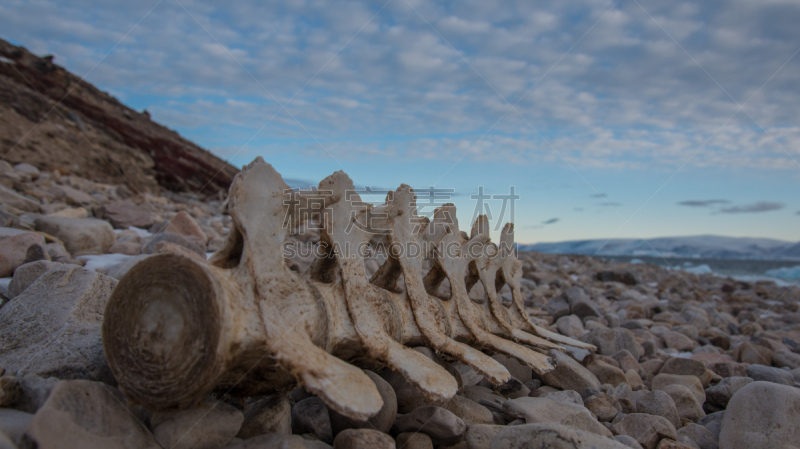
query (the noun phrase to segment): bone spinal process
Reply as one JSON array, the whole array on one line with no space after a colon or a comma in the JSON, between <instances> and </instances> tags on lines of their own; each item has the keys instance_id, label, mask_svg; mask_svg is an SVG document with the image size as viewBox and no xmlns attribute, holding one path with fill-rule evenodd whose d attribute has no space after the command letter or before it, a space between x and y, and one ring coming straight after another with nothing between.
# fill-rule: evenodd
<instances>
[{"instance_id":1,"label":"bone spinal process","mask_svg":"<svg viewBox=\"0 0 800 449\"><path fill-rule=\"evenodd\" d=\"M304 274L291 270L284 261L284 247L290 228L308 217L298 212L310 201L309 193L290 190L273 167L258 157L238 174L229 189L228 210L234 222L224 247L206 262L174 253L157 254L138 263L121 279L107 305L102 328L105 353L121 390L134 402L152 410L180 409L196 404L215 391L251 395L290 391L299 383L337 412L361 421L379 412L383 402L372 380L357 366L384 366L398 373L433 400L445 400L457 393L458 385L452 374L411 346L427 346L446 358L464 363L495 385L510 381L508 370L487 354L501 353L514 358L541 374L554 369L554 362L544 354L550 349L563 349L559 344L594 350L592 346L543 329L530 322L521 294L522 263L512 254L513 224L504 226L500 246L489 242L487 217L478 218L469 237L459 229L453 204L438 207L431 220L417 217L414 190L404 184L388 195L386 203L376 207L361 202L348 175L338 171L322 181L313 196L323 203L316 218L321 224L320 247L324 252ZM376 232L381 232L396 249L370 278L366 274L363 255L353 249L367 245ZM468 292L480 280L485 287L486 301L472 301ZM510 308L501 302L498 292L507 283L513 296ZM449 284L449 298L438 296L445 279ZM422 248L425 255L401 251L407 247ZM336 248L352 249L346 255Z\"/></svg>"}]
</instances>

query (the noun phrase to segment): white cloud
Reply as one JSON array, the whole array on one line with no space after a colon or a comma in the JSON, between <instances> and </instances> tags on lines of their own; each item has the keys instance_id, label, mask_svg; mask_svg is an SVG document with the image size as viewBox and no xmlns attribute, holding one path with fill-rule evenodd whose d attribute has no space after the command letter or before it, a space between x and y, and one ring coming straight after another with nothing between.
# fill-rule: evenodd
<instances>
[{"instance_id":1,"label":"white cloud","mask_svg":"<svg viewBox=\"0 0 800 449\"><path fill-rule=\"evenodd\" d=\"M3 36L41 53L54 53L57 61L80 75L90 72L88 80L127 98L152 97L154 117L170 126L190 129L211 128L220 136L231 133L245 142L274 115L278 114L259 136L296 140L299 148L314 140L331 143L331 151L388 158L411 153L427 157L504 158L522 163L563 158L576 165L615 167L679 165L784 168L792 167L792 158L800 159L799 95L794 77L800 67L800 57L784 65L800 41L800 7L790 2L767 5L740 1L732 8L712 2L642 2L646 12L636 3L587 2L577 4L512 2L501 8L481 2L425 3L390 2L377 16L385 1L365 2L254 4L235 2L222 7L208 2L182 0L190 15L175 2L163 2L137 25L152 5L122 4L109 9L104 2L6 2L0 9ZM749 100L745 110L737 113L737 104ZM119 45L93 69L121 38Z\"/></svg>"}]
</instances>

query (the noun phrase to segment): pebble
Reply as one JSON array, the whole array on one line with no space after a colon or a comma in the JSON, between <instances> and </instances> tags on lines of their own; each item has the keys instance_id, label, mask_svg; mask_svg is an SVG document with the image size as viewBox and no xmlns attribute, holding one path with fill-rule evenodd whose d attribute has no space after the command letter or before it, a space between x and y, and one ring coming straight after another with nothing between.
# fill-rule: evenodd
<instances>
[{"instance_id":1,"label":"pebble","mask_svg":"<svg viewBox=\"0 0 800 449\"><path fill-rule=\"evenodd\" d=\"M395 449L396 447L394 439L385 433L371 429L359 428L361 429L347 429L339 433L333 443L333 449Z\"/></svg>"},{"instance_id":2,"label":"pebble","mask_svg":"<svg viewBox=\"0 0 800 449\"><path fill-rule=\"evenodd\" d=\"M397 433L412 432L419 432L427 434L431 439L435 445L446 445L458 443L466 430L465 422L451 412L443 408L434 406L425 406L417 408L410 413L398 416L393 426L393 430Z\"/></svg>"},{"instance_id":3,"label":"pebble","mask_svg":"<svg viewBox=\"0 0 800 449\"><path fill-rule=\"evenodd\" d=\"M665 391L656 390L643 393L637 400L635 405L637 413L643 413L666 418L675 428L680 428L681 424L681 418L675 403L671 396Z\"/></svg>"},{"instance_id":4,"label":"pebble","mask_svg":"<svg viewBox=\"0 0 800 449\"><path fill-rule=\"evenodd\" d=\"M769 366L753 364L747 367L747 376L757 381L764 381L791 386L795 384L794 379L790 372L782 369Z\"/></svg>"},{"instance_id":5,"label":"pebble","mask_svg":"<svg viewBox=\"0 0 800 449\"><path fill-rule=\"evenodd\" d=\"M317 397L311 397L298 402L292 407L291 414L292 430L294 434L304 434L309 433L315 435L319 440L329 444L333 443L334 437L328 408L322 400Z\"/></svg>"},{"instance_id":6,"label":"pebble","mask_svg":"<svg viewBox=\"0 0 800 449\"><path fill-rule=\"evenodd\" d=\"M357 421L340 414L333 410L329 410L330 420L334 435L346 429L366 428L373 429L383 432L388 432L396 418L397 412L397 398L395 392L389 383L373 372L369 371L364 371L367 376L373 381L383 401L383 406L377 414L366 421ZM487 415L491 413L486 409Z\"/></svg>"},{"instance_id":7,"label":"pebble","mask_svg":"<svg viewBox=\"0 0 800 449\"><path fill-rule=\"evenodd\" d=\"M509 400L503 403L503 411L509 415L525 419L526 423L554 423L572 426L583 430L605 436L611 436L609 430L597 421L595 417L587 408L570 403L560 403L547 398L540 397L536 398L529 397Z\"/></svg>"},{"instance_id":8,"label":"pebble","mask_svg":"<svg viewBox=\"0 0 800 449\"><path fill-rule=\"evenodd\" d=\"M154 413L150 420L150 424L153 434L159 443L165 447L177 449L216 449L229 443L238 433L243 423L243 413L232 406L221 401L209 400L199 406L175 412L162 412Z\"/></svg>"},{"instance_id":9,"label":"pebble","mask_svg":"<svg viewBox=\"0 0 800 449\"><path fill-rule=\"evenodd\" d=\"M270 433L291 434L292 430L291 423L291 404L287 397L282 395L275 395L257 401L247 406L244 411L243 419L243 423L237 435L238 438L247 439L263 434Z\"/></svg>"},{"instance_id":10,"label":"pebble","mask_svg":"<svg viewBox=\"0 0 800 449\"><path fill-rule=\"evenodd\" d=\"M551 423L533 423L507 427L499 432L493 439L490 445L491 449L513 449L526 447L531 448L576 449L592 448L597 449L626 449L625 445L613 439L570 426Z\"/></svg>"},{"instance_id":11,"label":"pebble","mask_svg":"<svg viewBox=\"0 0 800 449\"><path fill-rule=\"evenodd\" d=\"M557 365L555 369L541 376L543 382L547 385L566 390L572 390L582 392L587 388L599 389L600 383L596 376L582 365L561 351L551 350L547 355L555 360Z\"/></svg>"},{"instance_id":12,"label":"pebble","mask_svg":"<svg viewBox=\"0 0 800 449\"><path fill-rule=\"evenodd\" d=\"M612 424L611 429L615 435L626 435L631 437L637 441L644 449L656 449L659 441L665 438L676 440L677 436L675 427L665 417L639 413L634 413L617 417Z\"/></svg>"}]
</instances>

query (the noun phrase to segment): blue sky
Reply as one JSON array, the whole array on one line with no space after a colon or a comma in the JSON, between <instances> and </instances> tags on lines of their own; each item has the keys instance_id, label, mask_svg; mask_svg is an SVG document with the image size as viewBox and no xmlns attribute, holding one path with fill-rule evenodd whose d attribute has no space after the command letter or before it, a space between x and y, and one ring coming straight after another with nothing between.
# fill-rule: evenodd
<instances>
[{"instance_id":1,"label":"blue sky","mask_svg":"<svg viewBox=\"0 0 800 449\"><path fill-rule=\"evenodd\" d=\"M520 198L515 204L517 241L528 242L599 238L714 234L800 240L800 26L800 5L792 1L675 2L663 1L512 2L387 0L372 2L205 2L182 0L128 2L5 0L0 3L0 36L39 54L55 54L55 61L136 109L147 109L153 118L239 166L261 155L287 178L315 183L335 170L345 170L357 184L396 189L399 184L454 189L462 228L467 230L476 202L470 196L482 185L488 194L507 194L512 185ZM502 201L486 202L497 220Z\"/></svg>"}]
</instances>

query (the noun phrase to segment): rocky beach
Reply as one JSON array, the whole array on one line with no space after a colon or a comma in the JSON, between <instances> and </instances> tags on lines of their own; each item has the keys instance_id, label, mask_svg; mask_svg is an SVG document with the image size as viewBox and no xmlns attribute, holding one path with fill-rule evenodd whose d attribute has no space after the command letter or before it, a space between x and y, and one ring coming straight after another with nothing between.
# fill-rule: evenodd
<instances>
[{"instance_id":1,"label":"rocky beach","mask_svg":"<svg viewBox=\"0 0 800 449\"><path fill-rule=\"evenodd\" d=\"M4 277L0 315L0 448L325 448L613 448L788 448L800 445L800 288L767 281L750 282L647 265L598 260L590 257L522 252L522 291L526 312L537 325L596 346L595 353L565 345L566 351L549 350L556 369L541 375L509 356L490 353L513 377L504 385L493 385L466 365L422 346L415 349L450 372L458 381L458 393L448 401L431 401L397 373L373 364L364 368L384 401L380 412L364 422L339 414L301 386L279 395L244 396L215 392L203 402L184 410L152 412L128 400L118 387L104 355L101 327L106 303L122 277L136 262L156 254L173 253L205 263L209 255L222 247L232 226L224 199L196 198L183 192L135 193L126 185L97 182L72 174L0 161L0 277ZM311 245L318 243L318 232L295 233L294 240ZM305 259L285 260L294 272L305 272L312 261ZM480 283L469 292L475 304L486 300ZM374 275L383 259L366 262L367 275ZM498 292L505 306L512 302L508 287Z\"/></svg>"}]
</instances>

